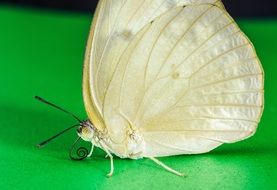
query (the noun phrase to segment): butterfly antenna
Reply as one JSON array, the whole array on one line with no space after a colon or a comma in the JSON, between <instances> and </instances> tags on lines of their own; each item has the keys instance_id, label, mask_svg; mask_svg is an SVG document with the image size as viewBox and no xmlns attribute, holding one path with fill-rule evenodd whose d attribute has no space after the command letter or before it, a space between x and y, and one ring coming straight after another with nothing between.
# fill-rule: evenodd
<instances>
[{"instance_id":1,"label":"butterfly antenna","mask_svg":"<svg viewBox=\"0 0 277 190\"><path fill-rule=\"evenodd\" d=\"M79 124L75 124L77 125L74 125L70 127L65 129L57 134L46 140L42 142L37 145L38 148L42 148L51 141L56 138L68 131L78 126L79 126Z\"/></svg>"},{"instance_id":2,"label":"butterfly antenna","mask_svg":"<svg viewBox=\"0 0 277 190\"><path fill-rule=\"evenodd\" d=\"M83 121L81 120L77 117L77 116L70 112L65 110L65 109L62 108L48 101L47 101L44 99L38 96L35 96L35 99L39 100L41 102L51 106L61 111L62 111L67 114L71 116L77 120L77 121L81 123Z\"/></svg>"}]
</instances>

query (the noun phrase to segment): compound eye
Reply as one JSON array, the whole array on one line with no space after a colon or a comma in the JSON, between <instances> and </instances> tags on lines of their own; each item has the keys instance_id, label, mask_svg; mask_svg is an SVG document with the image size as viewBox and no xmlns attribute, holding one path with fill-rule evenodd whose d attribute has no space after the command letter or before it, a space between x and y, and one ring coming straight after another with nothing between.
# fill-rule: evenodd
<instances>
[{"instance_id":1,"label":"compound eye","mask_svg":"<svg viewBox=\"0 0 277 190\"><path fill-rule=\"evenodd\" d=\"M77 128L77 132L80 134L82 131L82 127L81 126Z\"/></svg>"}]
</instances>

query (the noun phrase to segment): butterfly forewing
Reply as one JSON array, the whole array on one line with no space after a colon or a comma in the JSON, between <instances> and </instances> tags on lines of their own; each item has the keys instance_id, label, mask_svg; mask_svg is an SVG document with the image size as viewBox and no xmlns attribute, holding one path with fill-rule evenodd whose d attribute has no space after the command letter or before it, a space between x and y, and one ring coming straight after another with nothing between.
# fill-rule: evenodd
<instances>
[{"instance_id":1,"label":"butterfly forewing","mask_svg":"<svg viewBox=\"0 0 277 190\"><path fill-rule=\"evenodd\" d=\"M252 44L224 9L220 1L175 1L171 0L139 1L128 0L124 1L102 0L99 4L98 15L94 23L94 28L89 41L87 58L84 71L84 90L85 102L90 119L99 123L99 128L106 128L110 137L116 141L124 144L128 130L138 130L144 139L145 145L143 156L166 156L170 155L200 153L207 152L224 143L230 143L244 139L254 134L263 110L263 71Z\"/></svg>"}]
</instances>

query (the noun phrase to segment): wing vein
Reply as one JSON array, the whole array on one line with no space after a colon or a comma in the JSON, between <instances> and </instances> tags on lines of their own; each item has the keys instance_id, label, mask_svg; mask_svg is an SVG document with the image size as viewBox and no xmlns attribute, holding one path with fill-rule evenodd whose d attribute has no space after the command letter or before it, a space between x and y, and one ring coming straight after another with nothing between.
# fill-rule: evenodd
<instances>
[{"instance_id":1,"label":"wing vein","mask_svg":"<svg viewBox=\"0 0 277 190\"><path fill-rule=\"evenodd\" d=\"M218 93L208 94L204 94L201 96L206 96L206 95L210 96L219 95L232 95L236 94L251 93L261 93L264 91L262 90L248 90L246 91L233 92L223 93ZM172 111L172 109L176 108L174 107L177 103L175 104L166 110L162 112L155 116L156 117L161 117L168 112Z\"/></svg>"},{"instance_id":2,"label":"wing vein","mask_svg":"<svg viewBox=\"0 0 277 190\"><path fill-rule=\"evenodd\" d=\"M195 117L185 118L180 120L168 121L162 121L162 123L173 123L178 122L176 123L181 122L191 121L200 120L207 120L207 119L211 120L215 120L230 121L234 121L232 120L238 121L254 123L258 123L258 122L254 120L250 120L242 118L230 118L224 117L208 116L202 115L199 117ZM148 121L151 123L151 120Z\"/></svg>"},{"instance_id":3,"label":"wing vein","mask_svg":"<svg viewBox=\"0 0 277 190\"><path fill-rule=\"evenodd\" d=\"M233 77L221 80L214 82L213 82L206 84L194 87L195 88L190 88L190 90L193 90L198 89L204 87L211 86L216 84L223 83L225 82L234 80L245 77L254 76L260 75L263 73L254 73L252 74L247 74Z\"/></svg>"},{"instance_id":4,"label":"wing vein","mask_svg":"<svg viewBox=\"0 0 277 190\"><path fill-rule=\"evenodd\" d=\"M214 75L214 74L219 72L223 70L223 69L226 70L230 69L234 67L241 66L239 65L244 65L246 63L251 60L257 59L257 57L255 56L253 57L252 57L245 59L241 61L236 62L228 66L223 68L221 67L219 67L215 70L214 71L207 74L203 76L200 77L203 78L204 78ZM198 75L193 75L196 76Z\"/></svg>"}]
</instances>

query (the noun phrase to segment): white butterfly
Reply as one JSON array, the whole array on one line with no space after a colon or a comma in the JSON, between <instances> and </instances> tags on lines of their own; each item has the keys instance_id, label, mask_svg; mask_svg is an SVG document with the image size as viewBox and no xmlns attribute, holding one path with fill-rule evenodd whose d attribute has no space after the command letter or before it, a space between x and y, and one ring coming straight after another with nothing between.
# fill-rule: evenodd
<instances>
[{"instance_id":1,"label":"white butterfly","mask_svg":"<svg viewBox=\"0 0 277 190\"><path fill-rule=\"evenodd\" d=\"M232 143L252 136L255 132L263 110L263 69L258 59L253 46L224 8L221 1L213 0L100 0L94 18L88 42L83 75L83 94L85 105L89 120L82 123L77 134L83 139L92 143L91 155L94 146L101 147L111 159L110 177L114 172L112 153L119 157L132 159L149 158L169 171L178 175L182 175L159 161L154 157L159 157L186 154L195 154L208 152L224 143Z\"/></svg>"}]
</instances>

